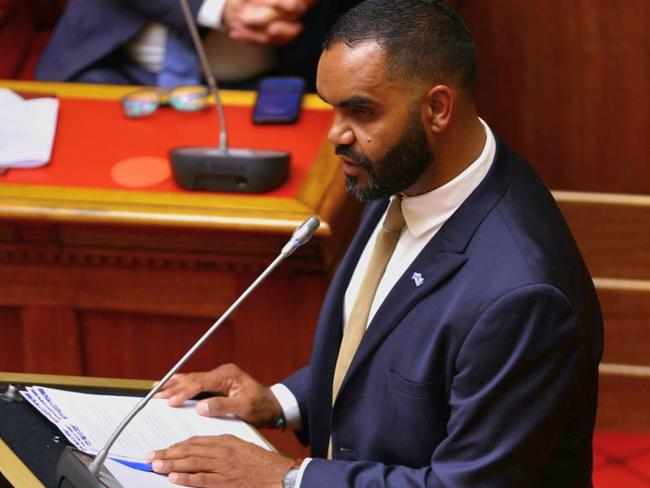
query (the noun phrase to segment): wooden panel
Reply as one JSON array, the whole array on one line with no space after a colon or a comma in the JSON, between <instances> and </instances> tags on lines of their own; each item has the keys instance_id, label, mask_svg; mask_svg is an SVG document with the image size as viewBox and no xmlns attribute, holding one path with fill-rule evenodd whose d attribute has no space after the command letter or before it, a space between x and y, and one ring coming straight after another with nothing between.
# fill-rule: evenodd
<instances>
[{"instance_id":1,"label":"wooden panel","mask_svg":"<svg viewBox=\"0 0 650 488\"><path fill-rule=\"evenodd\" d=\"M295 326L288 336L292 348L296 368L308 364L311 357L312 348L317 322L325 296L330 283L328 278L315 275L294 275L290 282L292 288L295 292L299 291L290 306L294 307L296 315Z\"/></svg>"},{"instance_id":2,"label":"wooden panel","mask_svg":"<svg viewBox=\"0 0 650 488\"><path fill-rule=\"evenodd\" d=\"M117 310L194 316L213 317L216 311L224 309L234 298L234 274L236 267L229 272L217 272L177 269L172 266L165 270L165 261L153 258L149 262L151 268L136 266L132 269L103 266L100 261L75 263L71 265L0 265L0 282L11 282L11 286L1 287L0 304L18 305L27 304L43 306L67 305L82 309L94 309ZM158 265L164 269L155 269Z\"/></svg>"},{"instance_id":3,"label":"wooden panel","mask_svg":"<svg viewBox=\"0 0 650 488\"><path fill-rule=\"evenodd\" d=\"M636 196L601 194L590 194L567 192L553 192L576 239L593 277L600 277L650 280L650 196Z\"/></svg>"},{"instance_id":4,"label":"wooden panel","mask_svg":"<svg viewBox=\"0 0 650 488\"><path fill-rule=\"evenodd\" d=\"M605 348L603 361L608 363L631 364L650 366L650 290L631 290L599 288L598 293L605 321Z\"/></svg>"},{"instance_id":5,"label":"wooden panel","mask_svg":"<svg viewBox=\"0 0 650 488\"><path fill-rule=\"evenodd\" d=\"M22 317L24 368L24 372L78 375L83 373L81 359L79 352L81 347L77 321L74 309L67 307L38 307L31 306L22 308Z\"/></svg>"},{"instance_id":6,"label":"wooden panel","mask_svg":"<svg viewBox=\"0 0 650 488\"><path fill-rule=\"evenodd\" d=\"M261 285L236 314L236 320L234 348L235 361L243 368L249 371L263 383L271 384L294 372L308 363L311 353L311 347L317 319L328 281L323 277L278 273ZM252 282L255 276L250 272L240 274L241 291Z\"/></svg>"},{"instance_id":7,"label":"wooden panel","mask_svg":"<svg viewBox=\"0 0 650 488\"><path fill-rule=\"evenodd\" d=\"M0 274L14 281L0 297L0 302L46 310L58 307L76 307L82 319L81 345L73 351L83 366L83 373L98 376L131 377L155 377L170 367L213 322L257 276L259 270L244 265L206 271L177 269L162 265L162 269L117 269L108 264L82 262L66 265L21 265L0 267ZM195 368L209 369L222 362L236 360L259 375L262 381L273 382L307 363L309 357L314 327L328 281L327 275L295 272L287 261L231 317L229 328L236 324L236 339L230 331L223 350L229 354L206 353L213 359L192 363ZM10 343L22 340L23 326L17 314L6 316L7 332L0 331L2 339ZM67 347L67 334L48 334L51 350ZM126 344L122 350L115 352L107 344ZM22 364L12 360L13 365L4 369L22 370ZM49 315L38 318L43 325L48 323ZM43 365L39 365L38 372L52 372ZM22 348L15 348L17 359L21 357ZM33 337L23 339L30 342L40 336ZM56 358L44 354L43 360Z\"/></svg>"},{"instance_id":8,"label":"wooden panel","mask_svg":"<svg viewBox=\"0 0 650 488\"><path fill-rule=\"evenodd\" d=\"M272 384L308 363L318 313L327 285L327 278L317 275L294 274L289 270L276 270L235 312L188 364L184 370L207 370L226 362L234 361L264 383ZM176 316L168 314L148 314L129 312L86 310L79 312L81 328L84 374L95 376L126 377L161 377L212 324L231 303L220 296L220 289L211 289L218 306L211 305L212 313L209 317ZM233 275L237 285L237 292L243 292L256 278L257 272L243 269ZM191 309L192 301L186 306Z\"/></svg>"},{"instance_id":9,"label":"wooden panel","mask_svg":"<svg viewBox=\"0 0 650 488\"><path fill-rule=\"evenodd\" d=\"M650 31L647 27L650 20L650 3L645 0L551 0L537 1L505 0L466 0L461 3L460 11L473 33L478 52L477 102L481 113L505 142L518 150L533 163L549 186L556 189L650 194L650 166L647 162L650 146L647 130L650 124Z\"/></svg>"},{"instance_id":10,"label":"wooden panel","mask_svg":"<svg viewBox=\"0 0 650 488\"><path fill-rule=\"evenodd\" d=\"M289 287L288 302L284 305L291 309L295 318L293 323L282 326L275 330L278 334L275 338L270 337L278 351L289 355L285 371L263 371L256 367L256 371L266 378L267 385L293 372L309 363L317 319L328 285L328 280L321 276L298 274L289 277L288 282ZM262 432L272 444L280 451L292 457L306 457L310 451L298 442L294 434L290 431L266 430ZM258 313L253 318L256 322L264 324L266 315ZM267 327L268 332L271 336L275 331ZM272 349L266 346L267 351Z\"/></svg>"},{"instance_id":11,"label":"wooden panel","mask_svg":"<svg viewBox=\"0 0 650 488\"><path fill-rule=\"evenodd\" d=\"M608 374L600 374L600 382L599 403L598 408L596 429L606 431L633 432L650 432L650 376L632 376Z\"/></svg>"},{"instance_id":12,"label":"wooden panel","mask_svg":"<svg viewBox=\"0 0 650 488\"><path fill-rule=\"evenodd\" d=\"M24 358L22 352L22 330L20 316L20 309L15 307L0 307L0 343L2 346L2 354L0 354L0 371L24 371Z\"/></svg>"},{"instance_id":13,"label":"wooden panel","mask_svg":"<svg viewBox=\"0 0 650 488\"><path fill-rule=\"evenodd\" d=\"M208 319L127 313L88 311L80 313L84 369L83 374L90 376L103 376L125 378L143 377L148 378L161 378L211 325L212 321ZM188 362L184 370L193 371L213 369L218 363L232 361L233 337L231 324L225 323L215 335Z\"/></svg>"}]
</instances>

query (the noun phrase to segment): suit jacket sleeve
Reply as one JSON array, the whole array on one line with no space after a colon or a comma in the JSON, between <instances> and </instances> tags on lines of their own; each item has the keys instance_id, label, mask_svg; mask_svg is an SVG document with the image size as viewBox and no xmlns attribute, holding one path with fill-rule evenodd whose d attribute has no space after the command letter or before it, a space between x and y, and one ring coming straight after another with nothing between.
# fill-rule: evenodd
<instances>
[{"instance_id":1,"label":"suit jacket sleeve","mask_svg":"<svg viewBox=\"0 0 650 488\"><path fill-rule=\"evenodd\" d=\"M185 25L184 16L178 0L113 0L117 3L122 5L127 9L135 11L152 21L156 21L174 29L186 29ZM200 8L204 0L189 0L188 2L195 18L197 17Z\"/></svg>"},{"instance_id":2,"label":"suit jacket sleeve","mask_svg":"<svg viewBox=\"0 0 650 488\"><path fill-rule=\"evenodd\" d=\"M295 373L281 382L291 391L298 401L303 428L300 432L296 432L296 435L301 442L306 446L309 442L309 431L308 427L309 423L308 400L310 387L310 375L309 368L305 367Z\"/></svg>"},{"instance_id":3,"label":"suit jacket sleeve","mask_svg":"<svg viewBox=\"0 0 650 488\"><path fill-rule=\"evenodd\" d=\"M485 308L469 332L457 354L449 398L451 412L447 427L447 437L435 448L429 467L390 466L371 462L312 460L305 472L301 488L333 486L492 487L534 485L570 414L572 386L581 380L586 370L586 351L582 348L577 314L566 296L556 288L545 284L532 284L510 291ZM388 439L391 426L386 425Z\"/></svg>"}]
</instances>

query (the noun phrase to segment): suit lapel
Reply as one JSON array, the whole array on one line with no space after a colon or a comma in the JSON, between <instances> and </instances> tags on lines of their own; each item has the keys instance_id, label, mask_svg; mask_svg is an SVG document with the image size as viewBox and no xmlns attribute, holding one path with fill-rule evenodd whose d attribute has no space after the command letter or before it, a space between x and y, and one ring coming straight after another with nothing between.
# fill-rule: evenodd
<instances>
[{"instance_id":1,"label":"suit lapel","mask_svg":"<svg viewBox=\"0 0 650 488\"><path fill-rule=\"evenodd\" d=\"M381 344L390 332L395 329L406 314L422 299L433 292L447 278L458 270L467 259L464 251L477 228L502 197L510 184L514 169L511 152L497 140L497 149L494 162L483 181L435 235L396 283L378 310L370 324L361 342L340 389L338 398L340 398L350 380L368 358ZM423 281L421 286L416 286L411 278L414 272L421 273ZM352 267L345 283L346 287L354 267ZM381 215L381 211L374 221L375 225ZM369 237L369 232L364 239L364 244ZM338 299L342 303L342 294Z\"/></svg>"},{"instance_id":2,"label":"suit lapel","mask_svg":"<svg viewBox=\"0 0 650 488\"><path fill-rule=\"evenodd\" d=\"M320 347L314 349L312 364L319 365L319 370L329 372L315 394L325 396L327 404L331 404L331 397L332 377L340 346L343 328L343 305L345 292L360 256L388 204L388 199L368 204L359 229L340 265L327 292L322 309L315 341Z\"/></svg>"},{"instance_id":3,"label":"suit lapel","mask_svg":"<svg viewBox=\"0 0 650 488\"><path fill-rule=\"evenodd\" d=\"M345 389L346 385L366 359L378 348L385 339L399 324L403 318L420 300L429 295L447 278L458 270L466 262L466 257L463 253L440 252L440 242L434 238L407 269L390 291L372 319L355 355L339 392L339 398ZM423 280L421 285L417 287L412 277L414 272L419 273Z\"/></svg>"}]
</instances>

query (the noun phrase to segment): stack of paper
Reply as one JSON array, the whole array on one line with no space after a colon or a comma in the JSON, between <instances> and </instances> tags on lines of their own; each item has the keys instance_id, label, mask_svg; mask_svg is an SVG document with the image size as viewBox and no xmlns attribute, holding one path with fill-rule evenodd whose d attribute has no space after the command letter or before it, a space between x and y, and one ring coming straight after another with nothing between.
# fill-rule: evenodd
<instances>
[{"instance_id":1,"label":"stack of paper","mask_svg":"<svg viewBox=\"0 0 650 488\"><path fill-rule=\"evenodd\" d=\"M247 424L239 420L219 419L200 416L195 411L193 401L180 408L169 407L166 400L152 399L143 410L139 412L117 440L109 453L109 457L133 468L140 469L148 469L144 459L146 452L161 449L196 435L215 435L230 434L267 449L272 449L261 436ZM87 394L37 386L27 388L21 392L24 398L60 429L70 442L78 449L94 456L104 447L109 437L122 420L136 405L140 398L120 396ZM108 468L116 475L115 470L110 468L112 463L107 463Z\"/></svg>"},{"instance_id":2,"label":"stack of paper","mask_svg":"<svg viewBox=\"0 0 650 488\"><path fill-rule=\"evenodd\" d=\"M54 98L39 98L26 100L10 90L0 88L0 169L13 168L30 168L42 166L50 161L56 126L58 110L58 100Z\"/></svg>"}]
</instances>

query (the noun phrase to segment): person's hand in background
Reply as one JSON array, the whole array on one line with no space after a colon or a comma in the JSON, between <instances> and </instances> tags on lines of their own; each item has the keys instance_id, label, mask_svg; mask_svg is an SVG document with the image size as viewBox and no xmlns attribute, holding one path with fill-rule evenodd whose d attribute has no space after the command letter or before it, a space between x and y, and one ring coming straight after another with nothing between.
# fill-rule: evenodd
<instances>
[{"instance_id":1,"label":"person's hand in background","mask_svg":"<svg viewBox=\"0 0 650 488\"><path fill-rule=\"evenodd\" d=\"M313 5L315 0L229 0L226 4L223 15L224 23L229 29L229 36L233 39L254 44L269 45L281 45L289 42L299 35L303 28L301 18L308 9Z\"/></svg>"}]
</instances>

